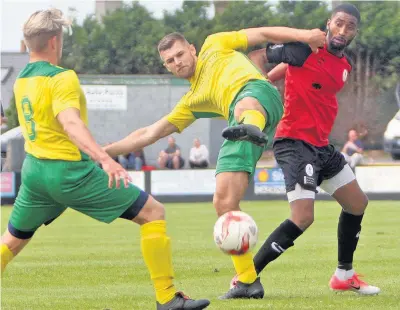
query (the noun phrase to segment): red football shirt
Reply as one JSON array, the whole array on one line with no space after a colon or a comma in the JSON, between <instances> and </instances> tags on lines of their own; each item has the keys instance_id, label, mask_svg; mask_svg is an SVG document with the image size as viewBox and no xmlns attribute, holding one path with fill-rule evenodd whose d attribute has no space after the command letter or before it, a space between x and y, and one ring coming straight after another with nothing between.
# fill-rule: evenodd
<instances>
[{"instance_id":1,"label":"red football shirt","mask_svg":"<svg viewBox=\"0 0 400 310\"><path fill-rule=\"evenodd\" d=\"M348 60L345 56L341 58L329 53L325 47L316 54L312 52L308 45L296 42L280 45L267 46L267 57L269 62L284 62L289 64L286 74L285 85L284 114L278 125L275 138L290 138L302 140L317 147L325 146L329 144L329 138L338 110L338 104L336 95L343 87L348 77L352 67Z\"/></svg>"}]
</instances>

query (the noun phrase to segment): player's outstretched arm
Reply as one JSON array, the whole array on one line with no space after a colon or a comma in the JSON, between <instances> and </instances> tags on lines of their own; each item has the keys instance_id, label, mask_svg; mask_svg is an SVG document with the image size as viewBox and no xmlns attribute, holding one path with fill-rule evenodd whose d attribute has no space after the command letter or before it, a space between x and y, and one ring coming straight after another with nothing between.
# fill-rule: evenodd
<instances>
[{"instance_id":1,"label":"player's outstretched arm","mask_svg":"<svg viewBox=\"0 0 400 310\"><path fill-rule=\"evenodd\" d=\"M62 111L57 114L57 119L63 127L65 132L66 132L74 144L82 151L91 157L95 161L99 162L102 166L104 171L109 175L109 182L108 186L112 188L115 182L117 188L120 188L120 179L122 178L126 188L130 179L128 173L117 163L98 145L85 124L80 117L80 111L76 108L71 107Z\"/></svg>"},{"instance_id":2,"label":"player's outstretched arm","mask_svg":"<svg viewBox=\"0 0 400 310\"><path fill-rule=\"evenodd\" d=\"M248 42L248 46L253 46L266 43L266 42L275 43L299 42L308 43L314 52L319 47L323 47L325 42L326 33L318 29L307 30L303 29L299 29L284 27L261 27L257 28L253 28L243 29L247 36Z\"/></svg>"},{"instance_id":3,"label":"player's outstretched arm","mask_svg":"<svg viewBox=\"0 0 400 310\"><path fill-rule=\"evenodd\" d=\"M129 135L123 139L119 141L106 146L104 149L110 156L114 157L121 154L124 154L139 150L158 141L158 140L171 134L178 131L177 127L172 124L165 118L164 118L151 125L137 130L133 132Z\"/></svg>"},{"instance_id":4,"label":"player's outstretched arm","mask_svg":"<svg viewBox=\"0 0 400 310\"><path fill-rule=\"evenodd\" d=\"M85 124L80 117L80 113L78 109L74 108L69 108L65 110L58 113L57 118L60 123L63 127L65 131L76 146L85 153L89 155L95 161L99 162L110 157L101 147L102 146L98 145Z\"/></svg>"}]
</instances>

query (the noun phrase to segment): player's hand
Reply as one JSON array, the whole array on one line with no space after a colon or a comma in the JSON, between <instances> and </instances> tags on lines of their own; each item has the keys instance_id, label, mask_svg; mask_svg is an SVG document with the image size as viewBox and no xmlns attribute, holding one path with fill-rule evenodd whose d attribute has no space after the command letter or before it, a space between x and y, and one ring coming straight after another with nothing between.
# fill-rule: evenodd
<instances>
[{"instance_id":1,"label":"player's hand","mask_svg":"<svg viewBox=\"0 0 400 310\"><path fill-rule=\"evenodd\" d=\"M325 32L320 30L321 29L313 29L309 31L309 36L307 42L312 50L312 51L316 53L318 52L318 48L322 48L324 46L326 39L326 34Z\"/></svg>"},{"instance_id":2,"label":"player's hand","mask_svg":"<svg viewBox=\"0 0 400 310\"><path fill-rule=\"evenodd\" d=\"M131 178L128 173L121 165L116 162L110 157L101 162L101 163L103 170L107 173L109 178L108 187L112 188L115 180L116 188L120 188L120 184L122 178L126 189L128 186L128 184L131 180Z\"/></svg>"}]
</instances>

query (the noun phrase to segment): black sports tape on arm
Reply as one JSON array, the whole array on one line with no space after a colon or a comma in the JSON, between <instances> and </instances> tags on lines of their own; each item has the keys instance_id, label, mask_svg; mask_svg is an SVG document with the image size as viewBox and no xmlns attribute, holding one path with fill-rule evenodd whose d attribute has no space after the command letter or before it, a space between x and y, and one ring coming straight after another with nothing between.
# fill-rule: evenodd
<instances>
[{"instance_id":1,"label":"black sports tape on arm","mask_svg":"<svg viewBox=\"0 0 400 310\"><path fill-rule=\"evenodd\" d=\"M272 47L273 44L268 44L266 49L267 53L268 61L272 62L276 61L286 63L293 66L301 67L305 62L312 52L311 48L306 44L299 42L291 42L280 45L276 45Z\"/></svg>"},{"instance_id":2,"label":"black sports tape on arm","mask_svg":"<svg viewBox=\"0 0 400 310\"><path fill-rule=\"evenodd\" d=\"M266 47L266 51L267 59L269 63L279 63L283 62L283 45L277 45L270 43L268 43Z\"/></svg>"}]
</instances>

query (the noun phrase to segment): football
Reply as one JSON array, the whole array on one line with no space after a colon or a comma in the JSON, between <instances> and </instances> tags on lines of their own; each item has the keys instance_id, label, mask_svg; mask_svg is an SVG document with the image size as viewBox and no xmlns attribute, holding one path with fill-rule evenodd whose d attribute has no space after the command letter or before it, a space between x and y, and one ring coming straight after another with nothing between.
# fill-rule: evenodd
<instances>
[{"instance_id":1,"label":"football","mask_svg":"<svg viewBox=\"0 0 400 310\"><path fill-rule=\"evenodd\" d=\"M252 217L246 213L241 211L230 211L219 217L214 226L214 241L221 251L227 254L234 255L240 255L244 254L250 250L256 245L258 238L258 228Z\"/></svg>"}]
</instances>

